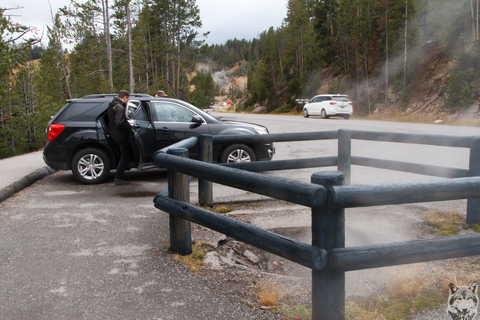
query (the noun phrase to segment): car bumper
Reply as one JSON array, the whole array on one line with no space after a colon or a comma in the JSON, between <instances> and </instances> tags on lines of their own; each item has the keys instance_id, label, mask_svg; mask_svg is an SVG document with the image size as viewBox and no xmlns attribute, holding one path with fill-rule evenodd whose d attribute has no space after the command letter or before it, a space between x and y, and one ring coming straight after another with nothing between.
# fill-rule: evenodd
<instances>
[{"instance_id":1,"label":"car bumper","mask_svg":"<svg viewBox=\"0 0 480 320\"><path fill-rule=\"evenodd\" d=\"M275 153L275 148L273 144L274 143L270 144L262 144L259 149L260 150L259 155L259 160L262 161L267 161L272 160L273 156Z\"/></svg>"}]
</instances>

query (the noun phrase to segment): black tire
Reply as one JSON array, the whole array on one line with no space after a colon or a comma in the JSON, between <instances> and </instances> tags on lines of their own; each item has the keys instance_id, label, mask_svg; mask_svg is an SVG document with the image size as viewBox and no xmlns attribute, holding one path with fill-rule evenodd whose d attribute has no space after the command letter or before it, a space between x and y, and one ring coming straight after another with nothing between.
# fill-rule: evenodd
<instances>
[{"instance_id":1,"label":"black tire","mask_svg":"<svg viewBox=\"0 0 480 320\"><path fill-rule=\"evenodd\" d=\"M321 113L321 117L324 119L328 119L329 117L326 113L325 109L322 109Z\"/></svg>"},{"instance_id":2,"label":"black tire","mask_svg":"<svg viewBox=\"0 0 480 320\"><path fill-rule=\"evenodd\" d=\"M342 117L345 119L348 120L350 117L350 115L346 115Z\"/></svg>"},{"instance_id":3,"label":"black tire","mask_svg":"<svg viewBox=\"0 0 480 320\"><path fill-rule=\"evenodd\" d=\"M226 148L222 153L220 160L221 163L225 163L246 162L252 162L256 160L255 154L251 148L245 145L241 144L234 144L236 145L231 145Z\"/></svg>"},{"instance_id":4,"label":"black tire","mask_svg":"<svg viewBox=\"0 0 480 320\"><path fill-rule=\"evenodd\" d=\"M305 109L303 109L303 116L306 118L310 117L309 116L308 111L305 107Z\"/></svg>"},{"instance_id":5,"label":"black tire","mask_svg":"<svg viewBox=\"0 0 480 320\"><path fill-rule=\"evenodd\" d=\"M71 168L73 174L77 180L84 184L97 184L102 182L108 177L110 170L110 163L109 159L106 154L102 151L98 149L94 148L81 149L73 158Z\"/></svg>"}]
</instances>

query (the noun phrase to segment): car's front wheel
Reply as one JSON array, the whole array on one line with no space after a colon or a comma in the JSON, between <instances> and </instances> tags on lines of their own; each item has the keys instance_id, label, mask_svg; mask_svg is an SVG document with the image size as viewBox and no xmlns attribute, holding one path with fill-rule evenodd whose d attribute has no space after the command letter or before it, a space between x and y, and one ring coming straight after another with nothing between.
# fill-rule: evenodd
<instances>
[{"instance_id":1,"label":"car's front wheel","mask_svg":"<svg viewBox=\"0 0 480 320\"><path fill-rule=\"evenodd\" d=\"M310 117L309 116L308 111L305 107L305 109L303 109L303 116L306 118Z\"/></svg>"},{"instance_id":2,"label":"car's front wheel","mask_svg":"<svg viewBox=\"0 0 480 320\"><path fill-rule=\"evenodd\" d=\"M326 113L325 109L322 109L321 113L321 117L324 119L328 119L329 117Z\"/></svg>"},{"instance_id":3,"label":"car's front wheel","mask_svg":"<svg viewBox=\"0 0 480 320\"><path fill-rule=\"evenodd\" d=\"M98 149L94 148L81 149L73 158L72 161L72 172L76 179L85 184L95 184L103 182L108 176L110 171L110 163L108 158L106 154L102 151Z\"/></svg>"},{"instance_id":4,"label":"car's front wheel","mask_svg":"<svg viewBox=\"0 0 480 320\"><path fill-rule=\"evenodd\" d=\"M225 163L247 162L256 161L255 154L251 148L245 145L241 144L232 145L227 147L222 153L220 160L220 162Z\"/></svg>"}]
</instances>

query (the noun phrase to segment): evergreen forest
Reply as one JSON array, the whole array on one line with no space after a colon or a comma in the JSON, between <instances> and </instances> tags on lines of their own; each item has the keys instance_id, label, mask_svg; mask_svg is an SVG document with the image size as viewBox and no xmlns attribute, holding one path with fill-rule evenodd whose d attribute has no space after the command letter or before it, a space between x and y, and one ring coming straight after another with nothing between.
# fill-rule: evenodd
<instances>
[{"instance_id":1,"label":"evergreen forest","mask_svg":"<svg viewBox=\"0 0 480 320\"><path fill-rule=\"evenodd\" d=\"M51 24L42 37L31 27L15 23L15 8L0 7L0 159L42 149L46 142L45 129L48 121L68 100L95 93L115 93L122 89L154 95L159 90L163 90L171 97L187 101L201 108L206 108L215 101L215 96L226 94L244 110L251 110L257 105L265 106L268 113L299 111L295 99L308 99L319 93L343 93L351 96L356 113L370 114L380 105L387 108L394 101L406 109L423 79L418 75L429 71L421 64L433 54L446 63L452 63L451 71L441 87L442 107L450 113L467 106L480 97L479 48L479 0L288 0L286 17L280 27L265 30L253 39L231 39L222 44L207 45L208 34L198 32L202 25L199 8L194 0L89 0L79 2L73 1L51 15ZM234 70L230 77L243 76L248 78L244 87L231 84L226 92L215 83L213 74Z\"/></svg>"}]
</instances>

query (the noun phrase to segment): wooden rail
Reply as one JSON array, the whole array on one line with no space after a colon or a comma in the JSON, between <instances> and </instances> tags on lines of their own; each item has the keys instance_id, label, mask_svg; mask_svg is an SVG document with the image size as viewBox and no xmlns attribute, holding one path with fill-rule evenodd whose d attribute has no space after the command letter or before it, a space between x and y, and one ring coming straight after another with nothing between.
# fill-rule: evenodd
<instances>
[{"instance_id":1,"label":"wooden rail","mask_svg":"<svg viewBox=\"0 0 480 320\"><path fill-rule=\"evenodd\" d=\"M190 221L194 222L305 266L312 269L312 319L344 319L345 305L345 272L364 269L469 256L480 254L480 234L345 248L345 208L460 199L468 199L467 210L467 223L480 223L480 137L466 137L340 130L323 132L242 136L214 136L206 135L182 141L156 153L154 157L156 164L169 170L168 198L164 191L154 199L155 207L170 214L171 249L183 254L190 254L191 247ZM207 205L214 203L210 184L214 182L307 206L312 208L312 245L305 244L211 212L189 204L189 176L199 177L199 201ZM322 140L323 139L338 139L338 156L317 158L215 165L211 164L212 144ZM470 148L469 170L395 161L351 156L352 139ZM350 186L351 164L450 178L428 181ZM314 173L310 184L256 173L262 171L332 166L336 165L339 171L326 171ZM189 159L187 147L195 146L198 142L202 162Z\"/></svg>"}]
</instances>

